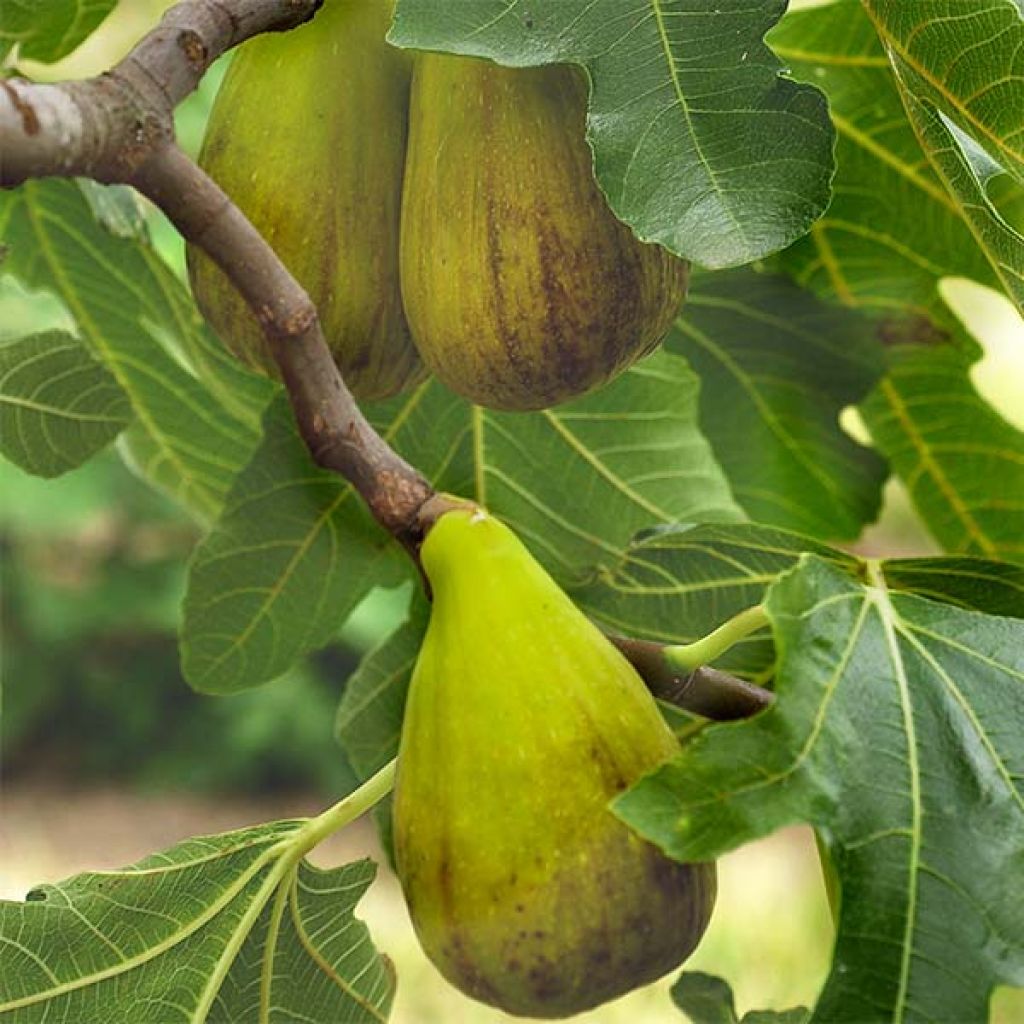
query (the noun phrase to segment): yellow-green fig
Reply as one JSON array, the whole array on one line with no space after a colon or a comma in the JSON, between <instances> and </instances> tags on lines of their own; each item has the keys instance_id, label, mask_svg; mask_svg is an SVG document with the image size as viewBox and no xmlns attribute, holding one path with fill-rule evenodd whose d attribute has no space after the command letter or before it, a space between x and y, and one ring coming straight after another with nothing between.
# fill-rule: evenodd
<instances>
[{"instance_id":1,"label":"yellow-green fig","mask_svg":"<svg viewBox=\"0 0 1024 1024\"><path fill-rule=\"evenodd\" d=\"M695 948L708 923L716 891L714 864L677 864L611 814L609 800L678 751L678 744L636 671L569 599L506 526L480 509L465 506L442 514L422 544L421 561L434 593L429 626L413 673L401 739L394 811L396 864L414 925L426 954L449 981L468 995L517 1015L550 1018L578 1013L657 978L678 965Z\"/></svg>"},{"instance_id":2,"label":"yellow-green fig","mask_svg":"<svg viewBox=\"0 0 1024 1024\"><path fill-rule=\"evenodd\" d=\"M401 307L398 259L401 193L407 135L411 60L406 54L384 43L393 0L328 0L309 24L287 33L261 36L245 44L231 63L211 113L199 161L269 242L318 307L325 335L349 387L359 398L381 398L402 390L423 374ZM276 370L259 323L219 269L195 247L188 248L190 279L199 306L225 344L250 367L273 374Z\"/></svg>"},{"instance_id":3,"label":"yellow-green fig","mask_svg":"<svg viewBox=\"0 0 1024 1024\"><path fill-rule=\"evenodd\" d=\"M414 339L425 364L449 387L477 403L500 409L525 410L551 406L599 386L655 347L665 334L687 291L688 264L656 245L643 243L614 216L594 177L591 152L584 136L587 88L581 71L564 65L512 70L476 58L424 53L417 57L414 73L401 228L401 276L403 299Z\"/></svg>"}]
</instances>

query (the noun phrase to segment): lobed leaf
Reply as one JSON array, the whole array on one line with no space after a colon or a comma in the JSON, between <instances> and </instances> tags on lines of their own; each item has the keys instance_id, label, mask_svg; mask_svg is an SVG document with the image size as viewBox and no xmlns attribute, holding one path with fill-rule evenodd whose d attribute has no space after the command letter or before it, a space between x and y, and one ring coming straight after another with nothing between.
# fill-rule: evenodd
<instances>
[{"instance_id":1,"label":"lobed leaf","mask_svg":"<svg viewBox=\"0 0 1024 1024\"><path fill-rule=\"evenodd\" d=\"M94 360L76 338L63 332L51 331L0 344L0 450L7 458L35 476L53 477L81 465L108 444L131 420L131 408L125 393L105 368Z\"/></svg>"},{"instance_id":2,"label":"lobed leaf","mask_svg":"<svg viewBox=\"0 0 1024 1024\"><path fill-rule=\"evenodd\" d=\"M675 758L616 801L616 811L648 838L679 859L706 859L793 822L806 821L823 832L841 879L842 897L833 968L811 1019L858 1022L868 1019L953 1021L984 1020L993 987L1024 982L1024 910L1015 883L1024 871L1024 678L1024 622L951 607L891 589L885 568L869 563L865 580L810 554L772 588L767 600L779 654L775 705L747 722L706 728Z\"/></svg>"},{"instance_id":3,"label":"lobed leaf","mask_svg":"<svg viewBox=\"0 0 1024 1024\"><path fill-rule=\"evenodd\" d=\"M292 820L188 841L119 871L88 873L32 891L24 903L0 902L0 945L4 950L5 971L0 975L0 1020L13 1024L48 1019L88 1024L144 1020L188 1024L284 1019L325 1020L357 1024L386 1021L393 992L393 978L387 964L374 950L366 927L353 916L354 907L374 877L375 865L367 860L324 872L292 857L305 822Z\"/></svg>"}]
</instances>

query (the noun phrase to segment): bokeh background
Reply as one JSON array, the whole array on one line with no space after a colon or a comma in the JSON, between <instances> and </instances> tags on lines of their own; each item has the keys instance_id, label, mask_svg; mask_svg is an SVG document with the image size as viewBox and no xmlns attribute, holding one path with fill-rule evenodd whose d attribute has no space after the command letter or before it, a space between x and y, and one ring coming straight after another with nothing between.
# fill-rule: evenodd
<instances>
[{"instance_id":1,"label":"bokeh background","mask_svg":"<svg viewBox=\"0 0 1024 1024\"><path fill-rule=\"evenodd\" d=\"M332 737L333 716L345 679L362 655L401 621L409 590L374 592L342 631L336 643L289 676L255 692L219 699L194 695L179 674L175 637L189 553L199 534L188 518L137 480L111 451L56 481L34 480L0 458L0 565L3 575L3 714L0 720L0 898L22 898L29 887L88 869L115 867L186 838L268 820L315 813L351 787L354 779ZM733 853L720 863L720 894L711 929L688 967L724 976L733 986L739 1011L812 1003L830 964L832 927L812 837L807 829L790 829ZM464 999L441 980L417 947L394 876L385 868L360 909L378 945L394 959L400 977L396 1024L483 1024L511 1019ZM946 295L983 341L987 355L974 371L976 385L1008 419L1024 429L1024 324L1005 300L969 282L946 282ZM97 34L60 65L22 68L39 79L82 77L103 70L153 25L170 0L125 0ZM889 486L883 518L863 535L857 549L873 554L926 554L937 550L897 485ZM0 276L0 340L63 323L59 305ZM595 1024L658 1024L683 1020L668 1001L669 979L577 1019ZM379 853L373 828L362 821L317 849L313 859L325 865ZM195 153L222 68L178 112L183 145ZM167 260L183 274L183 244L169 225L150 210L153 238ZM1001 990L993 1003L993 1021L1024 1021L1024 993ZM843 422L856 436L861 428L850 410Z\"/></svg>"}]
</instances>

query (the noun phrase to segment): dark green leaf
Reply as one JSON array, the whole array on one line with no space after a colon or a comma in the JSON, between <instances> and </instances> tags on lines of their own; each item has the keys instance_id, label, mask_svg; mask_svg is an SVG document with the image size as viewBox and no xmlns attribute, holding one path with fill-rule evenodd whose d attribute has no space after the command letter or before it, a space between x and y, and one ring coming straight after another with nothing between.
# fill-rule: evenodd
<instances>
[{"instance_id":1,"label":"dark green leaf","mask_svg":"<svg viewBox=\"0 0 1024 1024\"><path fill-rule=\"evenodd\" d=\"M72 51L96 29L117 4L117 0L0 0L0 58L17 44L20 56L49 63L58 60Z\"/></svg>"},{"instance_id":2,"label":"dark green leaf","mask_svg":"<svg viewBox=\"0 0 1024 1024\"><path fill-rule=\"evenodd\" d=\"M753 720L704 729L677 758L641 782L616 802L616 811L647 837L680 859L706 859L793 822L806 821L825 831L841 880L843 894L834 965L812 1019L825 1021L906 1020L955 1022L985 1020L993 986L1024 983L1024 905L1018 894L1024 863L1024 622L962 610L891 590L882 567L869 563L865 582L814 556L807 556L772 588L767 603L779 652L776 704Z\"/></svg>"},{"instance_id":3,"label":"dark green leaf","mask_svg":"<svg viewBox=\"0 0 1024 1024\"><path fill-rule=\"evenodd\" d=\"M374 1024L386 1020L393 992L393 979L385 961L374 950L366 927L353 916L354 907L374 877L375 865L367 860L324 872L295 859L305 821L279 823L188 841L120 871L88 873L31 892L26 903L0 902L0 947L4 948L4 970L0 976L0 1018L11 1024L53 1019L83 1024L109 1024L113 1021L230 1024L245 1020L296 1019Z\"/></svg>"},{"instance_id":4,"label":"dark green leaf","mask_svg":"<svg viewBox=\"0 0 1024 1024\"><path fill-rule=\"evenodd\" d=\"M673 1001L683 1011L693 1024L739 1024L739 1019L736 1013L732 991L728 984L717 977L695 972L686 972L680 977L671 990Z\"/></svg>"},{"instance_id":5,"label":"dark green leaf","mask_svg":"<svg viewBox=\"0 0 1024 1024\"><path fill-rule=\"evenodd\" d=\"M215 516L232 479L256 442L256 413L270 386L231 366L217 344L205 334L190 299L174 276L145 243L114 235L96 223L92 207L76 184L57 180L31 181L12 191L0 193L0 237L10 248L3 270L21 279L27 286L55 292L76 320L80 336L129 397L137 420L135 461L201 520ZM190 372L189 363L201 370L210 389Z\"/></svg>"},{"instance_id":6,"label":"dark green leaf","mask_svg":"<svg viewBox=\"0 0 1024 1024\"><path fill-rule=\"evenodd\" d=\"M945 558L895 559L884 563L885 576L891 587L946 603L995 615L1024 618L1024 566L975 558Z\"/></svg>"},{"instance_id":7,"label":"dark green leaf","mask_svg":"<svg viewBox=\"0 0 1024 1024\"><path fill-rule=\"evenodd\" d=\"M56 476L80 465L108 444L131 421L131 406L122 389L102 365L95 361L77 339L63 332L52 331L0 344L0 452L30 473L46 477Z\"/></svg>"},{"instance_id":8,"label":"dark green leaf","mask_svg":"<svg viewBox=\"0 0 1024 1024\"><path fill-rule=\"evenodd\" d=\"M979 396L969 378L970 359L957 346L942 344L934 346L902 346L892 351L890 373L860 408L874 441L904 481L915 504L933 535L946 550L1024 562L1024 434L1006 421Z\"/></svg>"},{"instance_id":9,"label":"dark green leaf","mask_svg":"<svg viewBox=\"0 0 1024 1024\"><path fill-rule=\"evenodd\" d=\"M686 357L702 380L700 425L728 477L737 500L753 520L832 540L853 540L877 515L887 469L877 454L851 440L838 425L841 410L865 396L885 370L883 354L868 319L855 311L823 302L783 277L742 270L698 276L687 304L667 342L670 349Z\"/></svg>"},{"instance_id":10,"label":"dark green leaf","mask_svg":"<svg viewBox=\"0 0 1024 1024\"><path fill-rule=\"evenodd\" d=\"M764 33L781 17L786 0L675 0L670 6L653 0L564 0L556 4L521 4L498 0L453 5L449 0L400 0L390 39L400 45L487 57L514 67L566 62L584 65L592 85L588 130L597 176L616 213L643 237L706 266L740 265L778 250L805 232L827 204L833 136L822 99L815 90L780 77L780 63L763 42Z\"/></svg>"}]
</instances>

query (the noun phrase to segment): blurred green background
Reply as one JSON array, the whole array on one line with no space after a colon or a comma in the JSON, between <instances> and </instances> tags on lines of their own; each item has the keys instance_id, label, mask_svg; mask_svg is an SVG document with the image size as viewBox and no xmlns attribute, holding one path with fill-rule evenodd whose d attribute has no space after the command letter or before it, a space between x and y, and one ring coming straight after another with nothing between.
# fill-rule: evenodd
<instances>
[{"instance_id":1,"label":"blurred green background","mask_svg":"<svg viewBox=\"0 0 1024 1024\"><path fill-rule=\"evenodd\" d=\"M333 716L345 678L365 651L401 620L409 591L377 592L361 607L334 645L277 683L231 698L198 697L180 678L175 640L188 556L199 535L190 520L136 479L111 449L86 466L55 481L36 480L0 459L0 557L3 575L3 714L0 724L4 794L3 832L0 836L0 897L20 898L29 886L87 868L113 867L194 834L313 811L352 787L353 776L332 737ZM739 1008L784 1007L813 1000L829 966L831 927L811 835L795 828L724 858L720 874L720 898L711 930L690 966L724 976L733 984ZM395 1018L400 1024L501 1021L509 1018L471 1003L444 985L417 948L394 877L385 873L362 907L379 945L394 958L401 978ZM968 282L950 282L946 294L985 342L986 358L975 370L976 383L1005 416L1024 428L1024 326L1007 302ZM155 22L168 0L124 1L96 35L61 65L22 68L37 78L83 77L107 67ZM865 533L858 548L871 553L920 553L936 550L896 484L889 486L884 518ZM0 277L0 340L61 323L65 317L59 304ZM662 982L581 1018L592 1023L678 1021ZM179 133L185 148L196 152L222 65L179 110ZM315 857L323 864L377 851L372 830L364 824L329 842ZM152 237L169 263L183 273L183 245L174 230L151 210ZM997 996L995 1020L1024 1019L1024 1000L1007 992ZM859 427L852 411L844 420L854 434Z\"/></svg>"}]
</instances>

